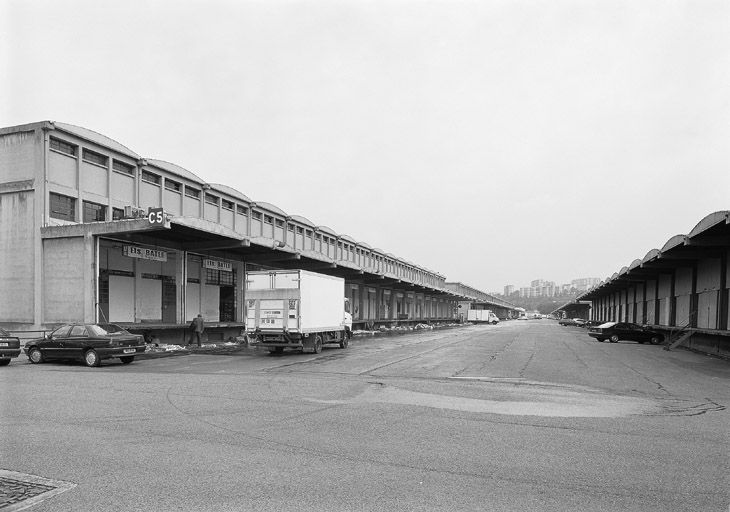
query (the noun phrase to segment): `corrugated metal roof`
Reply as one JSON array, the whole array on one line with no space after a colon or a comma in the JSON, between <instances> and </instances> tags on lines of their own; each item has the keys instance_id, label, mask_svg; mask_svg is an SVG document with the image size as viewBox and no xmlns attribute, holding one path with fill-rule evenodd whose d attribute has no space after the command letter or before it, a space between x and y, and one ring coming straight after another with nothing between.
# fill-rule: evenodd
<instances>
[{"instance_id":1,"label":"corrugated metal roof","mask_svg":"<svg viewBox=\"0 0 730 512\"><path fill-rule=\"evenodd\" d=\"M206 182L195 174L188 170L175 164L166 161L154 159L146 159L148 164L178 175L191 181L196 182L202 185Z\"/></svg>"},{"instance_id":2,"label":"corrugated metal roof","mask_svg":"<svg viewBox=\"0 0 730 512\"><path fill-rule=\"evenodd\" d=\"M231 187L221 184L210 184L212 188L216 190L227 194L244 202L251 203L251 199L239 191Z\"/></svg>"},{"instance_id":3,"label":"corrugated metal roof","mask_svg":"<svg viewBox=\"0 0 730 512\"><path fill-rule=\"evenodd\" d=\"M256 204L260 209L264 209L270 212L275 213L283 217L287 217L289 215L279 208L269 203L256 201Z\"/></svg>"},{"instance_id":4,"label":"corrugated metal roof","mask_svg":"<svg viewBox=\"0 0 730 512\"><path fill-rule=\"evenodd\" d=\"M62 130L81 138L102 146L104 146L119 153L134 157L137 160L141 158L138 154L122 144L106 136L94 131L82 127L60 122L51 122L57 129Z\"/></svg>"},{"instance_id":5,"label":"corrugated metal roof","mask_svg":"<svg viewBox=\"0 0 730 512\"><path fill-rule=\"evenodd\" d=\"M301 224L303 224L311 227L315 227L315 224L305 217L297 215L293 215L292 214L291 219Z\"/></svg>"}]
</instances>

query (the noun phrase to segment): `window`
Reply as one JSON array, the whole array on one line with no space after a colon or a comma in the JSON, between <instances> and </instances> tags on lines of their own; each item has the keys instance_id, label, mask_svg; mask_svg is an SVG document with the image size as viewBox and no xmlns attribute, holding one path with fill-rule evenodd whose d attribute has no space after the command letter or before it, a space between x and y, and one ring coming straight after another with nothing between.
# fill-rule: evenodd
<instances>
[{"instance_id":1,"label":"window","mask_svg":"<svg viewBox=\"0 0 730 512\"><path fill-rule=\"evenodd\" d=\"M132 176L135 174L134 170L134 166L118 160L113 159L113 170L125 174Z\"/></svg>"},{"instance_id":2,"label":"window","mask_svg":"<svg viewBox=\"0 0 730 512\"><path fill-rule=\"evenodd\" d=\"M302 234L303 232L304 231L302 227L297 227L296 230L297 234Z\"/></svg>"},{"instance_id":3,"label":"window","mask_svg":"<svg viewBox=\"0 0 730 512\"><path fill-rule=\"evenodd\" d=\"M83 204L83 222L106 221L106 207L95 203L84 201Z\"/></svg>"},{"instance_id":4,"label":"window","mask_svg":"<svg viewBox=\"0 0 730 512\"><path fill-rule=\"evenodd\" d=\"M264 222L270 224L274 223L273 222L273 217L268 215L264 215Z\"/></svg>"},{"instance_id":5,"label":"window","mask_svg":"<svg viewBox=\"0 0 730 512\"><path fill-rule=\"evenodd\" d=\"M82 337L87 336L87 330L85 326L83 325L76 325L74 326L73 326L69 335L71 337Z\"/></svg>"},{"instance_id":6,"label":"window","mask_svg":"<svg viewBox=\"0 0 730 512\"><path fill-rule=\"evenodd\" d=\"M306 236L311 237L313 233L311 230L306 230Z\"/></svg>"},{"instance_id":7,"label":"window","mask_svg":"<svg viewBox=\"0 0 730 512\"><path fill-rule=\"evenodd\" d=\"M225 199L222 199L221 202L222 207L225 209L229 210L233 210L234 208L234 203Z\"/></svg>"},{"instance_id":8,"label":"window","mask_svg":"<svg viewBox=\"0 0 730 512\"><path fill-rule=\"evenodd\" d=\"M84 161L105 167L107 167L108 163L108 157L90 150L84 148L82 153L82 157Z\"/></svg>"},{"instance_id":9,"label":"window","mask_svg":"<svg viewBox=\"0 0 730 512\"><path fill-rule=\"evenodd\" d=\"M212 194L206 193L205 196L205 202L209 204L215 205L217 206L219 201L219 197Z\"/></svg>"},{"instance_id":10,"label":"window","mask_svg":"<svg viewBox=\"0 0 730 512\"><path fill-rule=\"evenodd\" d=\"M51 217L64 220L75 221L75 205L76 199L58 194L54 193L50 193L49 197L50 201L50 215Z\"/></svg>"},{"instance_id":11,"label":"window","mask_svg":"<svg viewBox=\"0 0 730 512\"><path fill-rule=\"evenodd\" d=\"M200 190L187 186L185 186L185 195L188 197L192 198L199 199L200 195Z\"/></svg>"},{"instance_id":12,"label":"window","mask_svg":"<svg viewBox=\"0 0 730 512\"><path fill-rule=\"evenodd\" d=\"M143 170L141 174L141 177L143 181L151 183L156 185L160 185L161 179L159 175Z\"/></svg>"},{"instance_id":13,"label":"window","mask_svg":"<svg viewBox=\"0 0 730 512\"><path fill-rule=\"evenodd\" d=\"M206 269L206 273L205 280L206 284L209 284L223 286L235 286L236 280L236 276L235 269L232 271L226 271L210 269Z\"/></svg>"},{"instance_id":14,"label":"window","mask_svg":"<svg viewBox=\"0 0 730 512\"><path fill-rule=\"evenodd\" d=\"M276 226L282 228L284 227L284 221L279 219L276 219L275 222Z\"/></svg>"},{"instance_id":15,"label":"window","mask_svg":"<svg viewBox=\"0 0 730 512\"><path fill-rule=\"evenodd\" d=\"M77 146L55 138L50 138L50 149L75 157L77 154Z\"/></svg>"},{"instance_id":16,"label":"window","mask_svg":"<svg viewBox=\"0 0 730 512\"><path fill-rule=\"evenodd\" d=\"M245 207L241 205L236 205L236 210L238 214L243 215L247 215L248 211L249 210Z\"/></svg>"},{"instance_id":17,"label":"window","mask_svg":"<svg viewBox=\"0 0 730 512\"><path fill-rule=\"evenodd\" d=\"M165 188L168 190L176 192L181 192L182 186L180 183L166 178L165 181Z\"/></svg>"},{"instance_id":18,"label":"window","mask_svg":"<svg viewBox=\"0 0 730 512\"><path fill-rule=\"evenodd\" d=\"M294 232L294 230L295 226L291 224L288 224L287 226L287 230L290 232Z\"/></svg>"},{"instance_id":19,"label":"window","mask_svg":"<svg viewBox=\"0 0 730 512\"><path fill-rule=\"evenodd\" d=\"M116 208L112 208L112 220L120 220L124 218L124 210L122 209Z\"/></svg>"},{"instance_id":20,"label":"window","mask_svg":"<svg viewBox=\"0 0 730 512\"><path fill-rule=\"evenodd\" d=\"M262 213L256 211L252 211L252 213L251 214L253 219L258 220L260 221L262 218Z\"/></svg>"}]
</instances>

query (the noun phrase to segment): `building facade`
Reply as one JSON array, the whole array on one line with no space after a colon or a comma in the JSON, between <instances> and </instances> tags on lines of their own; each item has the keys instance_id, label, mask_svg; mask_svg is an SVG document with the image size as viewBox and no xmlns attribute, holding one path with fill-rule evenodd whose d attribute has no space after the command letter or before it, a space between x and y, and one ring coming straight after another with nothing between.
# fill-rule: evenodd
<instances>
[{"instance_id":1,"label":"building facade","mask_svg":"<svg viewBox=\"0 0 730 512\"><path fill-rule=\"evenodd\" d=\"M106 136L77 126L47 121L0 129L0 282L6 292L0 294L0 324L15 330L45 330L57 324L72 321L120 323L132 329L181 330L199 312L226 336L243 326L246 269L279 268L302 268L344 277L356 326L403 321L443 321L456 319L456 302L470 298L446 288L444 276L316 224L301 216L288 214L272 204L254 201L227 185L209 183L177 164L145 158Z\"/></svg>"}]
</instances>

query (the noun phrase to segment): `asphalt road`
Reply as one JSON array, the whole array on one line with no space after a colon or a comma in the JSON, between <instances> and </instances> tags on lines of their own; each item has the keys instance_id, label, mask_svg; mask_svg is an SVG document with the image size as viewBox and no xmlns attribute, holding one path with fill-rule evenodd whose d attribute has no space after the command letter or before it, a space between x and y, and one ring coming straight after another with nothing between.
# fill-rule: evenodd
<instances>
[{"instance_id":1,"label":"asphalt road","mask_svg":"<svg viewBox=\"0 0 730 512\"><path fill-rule=\"evenodd\" d=\"M730 362L681 350L666 352L661 347L625 342L614 344L595 342L581 329L537 320L506 322L496 326L471 326L397 336L355 338L348 349L327 348L320 354L271 355L253 350L231 355L190 355L137 361L127 366L108 361L101 369L68 363L30 365L23 355L1 370L0 468L68 483L70 489L35 503L31 511L173 511L284 510L373 511L407 510L580 511L729 511L730 499Z\"/></svg>"}]
</instances>

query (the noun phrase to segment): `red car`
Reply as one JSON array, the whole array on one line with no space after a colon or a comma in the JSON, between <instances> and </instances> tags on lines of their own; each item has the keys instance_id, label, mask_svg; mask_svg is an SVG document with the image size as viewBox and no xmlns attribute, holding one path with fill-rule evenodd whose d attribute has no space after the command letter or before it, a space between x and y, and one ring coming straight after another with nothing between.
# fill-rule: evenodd
<instances>
[{"instance_id":1,"label":"red car","mask_svg":"<svg viewBox=\"0 0 730 512\"><path fill-rule=\"evenodd\" d=\"M20 356L20 341L18 337L13 336L7 331L1 328L0 329L0 366L4 366L9 364L12 358Z\"/></svg>"},{"instance_id":2,"label":"red car","mask_svg":"<svg viewBox=\"0 0 730 512\"><path fill-rule=\"evenodd\" d=\"M142 335L135 335L112 324L105 325L91 324L66 324L56 329L45 337L27 342L25 346L25 352L31 363L39 363L54 359L75 359L82 360L87 366L94 367L100 366L103 359L118 358L126 365L134 361L135 355L144 353L146 348Z\"/></svg>"}]
</instances>

